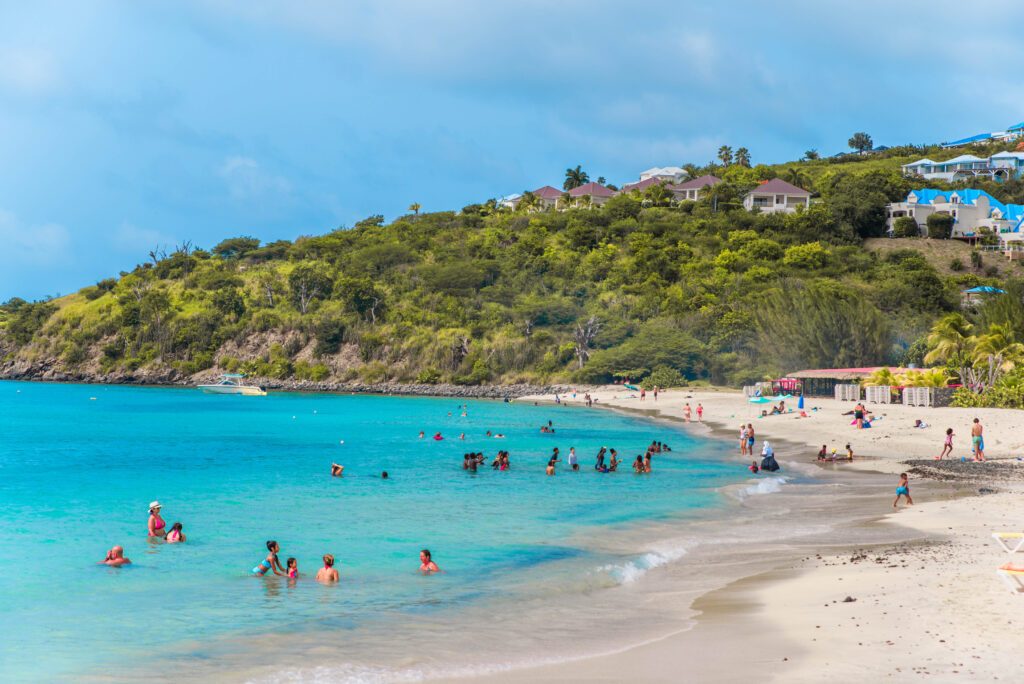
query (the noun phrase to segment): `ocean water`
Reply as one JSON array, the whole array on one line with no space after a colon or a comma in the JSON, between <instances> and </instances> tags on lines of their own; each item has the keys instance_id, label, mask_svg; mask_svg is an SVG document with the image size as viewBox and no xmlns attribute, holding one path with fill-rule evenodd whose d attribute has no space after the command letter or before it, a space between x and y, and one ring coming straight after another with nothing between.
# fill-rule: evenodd
<instances>
[{"instance_id":1,"label":"ocean water","mask_svg":"<svg viewBox=\"0 0 1024 684\"><path fill-rule=\"evenodd\" d=\"M196 390L0 382L0 534L11 562L0 576L0 611L4 623L0 663L5 681L123 678L154 681L179 678L360 681L421 680L429 669L488 661L464 637L495 643L488 656L559 630L599 606L612 607L624 586L642 584L644 572L675 560L686 551L630 544L644 524L694 521L728 505L719 488L747 479L743 465L725 459L732 445L695 437L676 427L600 410L470 400L465 418L456 399L294 394L242 397L204 395ZM168 545L146 538L147 503L161 500L166 524L182 521L188 542ZM249 570L265 556L268 538L280 542L280 559L298 558L300 578L252 577ZM489 461L499 448L511 451L512 470L461 471L462 453L481 450ZM671 444L673 452L655 456L653 474L636 476L628 465L654 439ZM545 477L543 468L554 445L565 455L575 445L582 470L573 474L563 460L555 477ZM599 474L592 467L600 446L615 447L625 460L622 473ZM341 583L323 587L313 580L324 553L334 553ZM122 545L133 565L117 570L96 564L113 544ZM445 574L423 578L417 573L419 549L429 547ZM345 478L329 477L331 462L345 464ZM538 432L549 419L557 431L552 435ZM504 439L487 438L486 430L503 433Z\"/></svg>"}]
</instances>

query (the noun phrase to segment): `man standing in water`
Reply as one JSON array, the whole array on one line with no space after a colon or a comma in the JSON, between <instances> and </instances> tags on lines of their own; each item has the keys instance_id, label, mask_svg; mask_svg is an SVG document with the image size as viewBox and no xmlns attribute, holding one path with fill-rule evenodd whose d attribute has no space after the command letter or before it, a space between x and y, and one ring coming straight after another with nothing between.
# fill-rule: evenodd
<instances>
[{"instance_id":1,"label":"man standing in water","mask_svg":"<svg viewBox=\"0 0 1024 684\"><path fill-rule=\"evenodd\" d=\"M985 460L984 453L983 428L978 418L974 418L971 432L972 440L972 448L974 452L974 460L984 462Z\"/></svg>"}]
</instances>

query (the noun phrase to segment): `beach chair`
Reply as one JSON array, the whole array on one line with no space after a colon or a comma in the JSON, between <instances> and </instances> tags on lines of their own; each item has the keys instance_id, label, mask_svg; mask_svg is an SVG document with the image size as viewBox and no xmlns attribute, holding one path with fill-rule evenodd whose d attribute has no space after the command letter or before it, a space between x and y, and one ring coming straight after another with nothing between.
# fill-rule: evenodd
<instances>
[{"instance_id":1,"label":"beach chair","mask_svg":"<svg viewBox=\"0 0 1024 684\"><path fill-rule=\"evenodd\" d=\"M1024 594L1024 571L1001 569L997 569L997 573L1006 583L1012 592L1016 595Z\"/></svg>"},{"instance_id":2,"label":"beach chair","mask_svg":"<svg viewBox=\"0 0 1024 684\"><path fill-rule=\"evenodd\" d=\"M1024 548L1024 533L1006 533L997 532L992 534L992 536L1006 552L1012 554Z\"/></svg>"}]
</instances>

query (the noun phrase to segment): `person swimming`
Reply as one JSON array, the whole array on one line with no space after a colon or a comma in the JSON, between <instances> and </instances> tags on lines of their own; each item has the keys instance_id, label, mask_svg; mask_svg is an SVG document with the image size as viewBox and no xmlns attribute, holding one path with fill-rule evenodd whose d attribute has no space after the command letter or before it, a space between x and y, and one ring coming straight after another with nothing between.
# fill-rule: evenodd
<instances>
[{"instance_id":1,"label":"person swimming","mask_svg":"<svg viewBox=\"0 0 1024 684\"><path fill-rule=\"evenodd\" d=\"M332 462L331 469L331 477L343 477L344 466Z\"/></svg>"},{"instance_id":2,"label":"person swimming","mask_svg":"<svg viewBox=\"0 0 1024 684\"><path fill-rule=\"evenodd\" d=\"M420 553L421 566L420 566L419 571L424 574L431 574L443 572L432 560L431 553L428 549L423 549Z\"/></svg>"},{"instance_id":3,"label":"person swimming","mask_svg":"<svg viewBox=\"0 0 1024 684\"><path fill-rule=\"evenodd\" d=\"M324 567L319 570L316 576L316 581L327 582L335 582L339 581L339 575L337 570L333 567L335 561L334 556L330 554L327 554L323 556Z\"/></svg>"},{"instance_id":4,"label":"person swimming","mask_svg":"<svg viewBox=\"0 0 1024 684\"><path fill-rule=\"evenodd\" d=\"M424 431L420 431L418 437L419 438L423 439L425 435Z\"/></svg>"},{"instance_id":5,"label":"person swimming","mask_svg":"<svg viewBox=\"0 0 1024 684\"><path fill-rule=\"evenodd\" d=\"M164 536L165 523L160 514L162 506L157 500L150 503L149 509L148 530L148 536Z\"/></svg>"},{"instance_id":6,"label":"person swimming","mask_svg":"<svg viewBox=\"0 0 1024 684\"><path fill-rule=\"evenodd\" d=\"M175 522L168 533L164 537L165 542L172 543L185 542L186 538L182 531L183 527L181 522Z\"/></svg>"},{"instance_id":7,"label":"person swimming","mask_svg":"<svg viewBox=\"0 0 1024 684\"><path fill-rule=\"evenodd\" d=\"M622 461L617 458L617 453L615 449L611 449L610 452L611 456L610 463L608 467L608 472L616 472L618 466Z\"/></svg>"},{"instance_id":8,"label":"person swimming","mask_svg":"<svg viewBox=\"0 0 1024 684\"><path fill-rule=\"evenodd\" d=\"M387 471L383 471L381 477L383 479L388 479L388 475Z\"/></svg>"},{"instance_id":9,"label":"person swimming","mask_svg":"<svg viewBox=\"0 0 1024 684\"><path fill-rule=\"evenodd\" d=\"M123 546L115 545L108 551L104 560L98 563L114 567L118 567L124 565L131 564L131 561L123 555Z\"/></svg>"},{"instance_id":10,"label":"person swimming","mask_svg":"<svg viewBox=\"0 0 1024 684\"><path fill-rule=\"evenodd\" d=\"M276 541L271 540L266 542L266 546L269 552L265 559L252 569L252 575L264 576L268 570L272 570L275 575L285 575L284 569L281 565L278 558L279 546Z\"/></svg>"},{"instance_id":11,"label":"person swimming","mask_svg":"<svg viewBox=\"0 0 1024 684\"><path fill-rule=\"evenodd\" d=\"M444 439L440 432L436 432L433 438L433 439L437 441L440 441Z\"/></svg>"}]
</instances>

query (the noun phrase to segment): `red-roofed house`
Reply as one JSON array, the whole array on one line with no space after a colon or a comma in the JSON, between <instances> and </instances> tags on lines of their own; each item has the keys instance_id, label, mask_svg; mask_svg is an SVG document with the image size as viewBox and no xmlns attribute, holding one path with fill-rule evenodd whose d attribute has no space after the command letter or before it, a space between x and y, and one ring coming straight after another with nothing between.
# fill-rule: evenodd
<instances>
[{"instance_id":1,"label":"red-roofed house","mask_svg":"<svg viewBox=\"0 0 1024 684\"><path fill-rule=\"evenodd\" d=\"M769 213L795 213L798 206L808 207L810 202L810 192L777 178L764 183L750 192L744 197L743 204L744 208L748 210L757 209L762 212Z\"/></svg>"},{"instance_id":2,"label":"red-roofed house","mask_svg":"<svg viewBox=\"0 0 1024 684\"><path fill-rule=\"evenodd\" d=\"M678 185L670 185L666 187L672 192L674 198L679 201L696 201L700 198L700 194L703 189L723 182L722 180L712 175L706 175Z\"/></svg>"},{"instance_id":3,"label":"red-roofed house","mask_svg":"<svg viewBox=\"0 0 1024 684\"><path fill-rule=\"evenodd\" d=\"M563 192L549 185L546 185L532 192L538 198L540 208L545 210L555 207Z\"/></svg>"},{"instance_id":4,"label":"red-roofed house","mask_svg":"<svg viewBox=\"0 0 1024 684\"><path fill-rule=\"evenodd\" d=\"M658 185L662 183L667 183L665 178L651 177L644 180L634 183L624 185L621 189L621 193L628 193L635 189L642 193L642 192L654 185Z\"/></svg>"},{"instance_id":5,"label":"red-roofed house","mask_svg":"<svg viewBox=\"0 0 1024 684\"><path fill-rule=\"evenodd\" d=\"M601 205L617 194L616 191L594 182L590 182L569 191L570 196L574 198L581 198L587 194L590 198L590 205Z\"/></svg>"}]
</instances>

